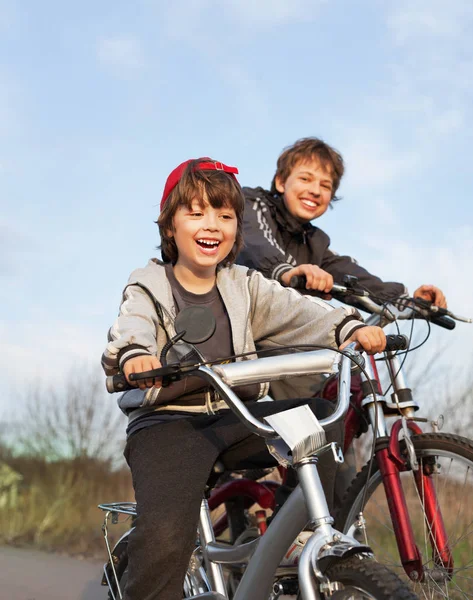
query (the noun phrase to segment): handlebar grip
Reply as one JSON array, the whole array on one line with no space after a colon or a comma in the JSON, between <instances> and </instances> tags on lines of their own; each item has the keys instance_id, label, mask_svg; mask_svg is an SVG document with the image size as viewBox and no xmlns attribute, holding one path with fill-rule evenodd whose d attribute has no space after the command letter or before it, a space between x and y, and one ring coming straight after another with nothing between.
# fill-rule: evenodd
<instances>
[{"instance_id":1,"label":"handlebar grip","mask_svg":"<svg viewBox=\"0 0 473 600\"><path fill-rule=\"evenodd\" d=\"M123 392L123 391L135 389L134 387L130 385L123 374L119 374L115 375L106 377L106 388L108 393Z\"/></svg>"},{"instance_id":2,"label":"handlebar grip","mask_svg":"<svg viewBox=\"0 0 473 600\"><path fill-rule=\"evenodd\" d=\"M162 378L176 373L180 369L180 365L172 363L172 364L159 368L143 372L137 373L130 373L130 381L138 381L146 379Z\"/></svg>"},{"instance_id":3,"label":"handlebar grip","mask_svg":"<svg viewBox=\"0 0 473 600\"><path fill-rule=\"evenodd\" d=\"M386 351L391 351L391 352L400 350L404 350L408 348L409 344L409 339L406 335L400 334L390 334L386 336Z\"/></svg>"},{"instance_id":4,"label":"handlebar grip","mask_svg":"<svg viewBox=\"0 0 473 600\"><path fill-rule=\"evenodd\" d=\"M354 287L348 288L344 285L334 283L329 293L335 296L340 296L344 297L348 295L361 296L368 296L369 294L361 288L356 288ZM289 287L297 289L306 289L307 278L303 275L295 275L290 278ZM323 292L317 292L323 297L324 297Z\"/></svg>"},{"instance_id":5,"label":"handlebar grip","mask_svg":"<svg viewBox=\"0 0 473 600\"><path fill-rule=\"evenodd\" d=\"M454 320L447 316L431 316L429 319L433 324L437 325L446 329L451 330L455 329L456 325L456 323Z\"/></svg>"},{"instance_id":6,"label":"handlebar grip","mask_svg":"<svg viewBox=\"0 0 473 600\"><path fill-rule=\"evenodd\" d=\"M139 373L130 373L130 381L138 381L148 379L171 377L171 381L179 378L181 368L178 363L173 363L164 367ZM109 393L119 392L136 389L136 386L130 385L123 374L106 377L106 388ZM166 386L166 380L163 381L163 386Z\"/></svg>"},{"instance_id":7,"label":"handlebar grip","mask_svg":"<svg viewBox=\"0 0 473 600\"><path fill-rule=\"evenodd\" d=\"M306 277L303 275L296 275L292 276L289 282L289 286L288 287L299 289L305 289L306 285Z\"/></svg>"}]
</instances>

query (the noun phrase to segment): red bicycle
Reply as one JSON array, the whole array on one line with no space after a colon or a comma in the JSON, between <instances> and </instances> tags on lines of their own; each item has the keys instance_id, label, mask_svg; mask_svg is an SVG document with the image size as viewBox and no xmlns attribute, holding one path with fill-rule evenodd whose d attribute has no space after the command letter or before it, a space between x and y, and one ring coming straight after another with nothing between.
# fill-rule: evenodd
<instances>
[{"instance_id":1,"label":"red bicycle","mask_svg":"<svg viewBox=\"0 0 473 600\"><path fill-rule=\"evenodd\" d=\"M390 399L382 395L376 360L366 357L365 372L352 382L351 406L346 417L344 451L351 446L354 438L364 434L371 427L374 437L372 458L357 475L349 487L335 517L336 529L362 539L372 547L377 559L410 580L417 594L430 599L473 597L473 503L469 500L473 489L473 441L457 435L439 432L436 423L432 423L432 432L424 433L418 424L430 422L416 415L419 408L407 383L399 355L387 353L385 357L392 389ZM265 532L268 512L274 510L279 483L274 481L255 481L256 475L232 479L214 490L209 499L209 506L213 511L225 506L225 511L215 521L215 533L220 536L228 528L228 537L232 543L240 543ZM456 320L471 322L422 301L404 298L393 304L379 305L373 302L366 291L357 290L351 281L348 286L334 286L337 295L357 295L360 305L373 314L365 321L371 325L383 325L402 319L421 317L433 323L453 330ZM321 395L326 399L335 399L337 382L328 378ZM396 418L389 429L387 421L391 416ZM248 511L253 505L259 508L249 516Z\"/></svg>"}]
</instances>

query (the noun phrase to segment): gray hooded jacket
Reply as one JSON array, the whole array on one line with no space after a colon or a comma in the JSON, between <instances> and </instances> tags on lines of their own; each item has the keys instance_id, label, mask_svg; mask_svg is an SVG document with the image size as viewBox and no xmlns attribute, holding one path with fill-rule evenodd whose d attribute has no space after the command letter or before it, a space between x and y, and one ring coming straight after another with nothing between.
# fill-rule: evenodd
<instances>
[{"instance_id":1,"label":"gray hooded jacket","mask_svg":"<svg viewBox=\"0 0 473 600\"><path fill-rule=\"evenodd\" d=\"M352 335L355 329L365 326L360 316L352 307L334 308L320 299L302 295L291 289L285 288L275 281L267 279L258 272L238 265L218 270L216 284L228 314L231 327L234 354L298 344L317 344L337 347ZM107 375L112 375L121 371L125 362L135 356L146 354L159 356L164 345L175 333L174 323L176 312L172 291L162 262L152 258L146 267L133 271L125 288L118 318L109 331L109 342L102 357L102 365ZM154 410L158 407L179 405L185 408L191 390L173 385L172 388L152 388L146 391L136 390L132 393L125 393L119 402L121 409L128 413L136 408L141 415L146 410ZM268 387L265 383L260 388L260 397L267 393ZM189 349L189 345L184 345L181 355Z\"/></svg>"}]
</instances>

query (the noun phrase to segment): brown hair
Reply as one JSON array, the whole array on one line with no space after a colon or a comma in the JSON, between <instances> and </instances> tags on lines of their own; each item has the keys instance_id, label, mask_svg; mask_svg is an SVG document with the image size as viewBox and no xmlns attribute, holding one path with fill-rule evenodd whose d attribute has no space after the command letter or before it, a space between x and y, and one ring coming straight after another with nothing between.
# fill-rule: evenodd
<instances>
[{"instance_id":1,"label":"brown hair","mask_svg":"<svg viewBox=\"0 0 473 600\"><path fill-rule=\"evenodd\" d=\"M204 192L207 197L209 204L214 208L220 208L226 206L233 208L236 214L237 222L237 229L235 242L231 251L220 265L229 266L234 262L243 244L243 234L242 230L244 206L245 202L241 188L236 178L222 170L199 169L198 165L203 162L216 162L206 156L189 162L177 184L168 196L157 221L161 238L161 251L163 261L175 263L178 258L178 249L173 236L168 234L174 230L173 219L177 210L181 205L191 209L193 201L197 200L202 208L204 207Z\"/></svg>"},{"instance_id":2,"label":"brown hair","mask_svg":"<svg viewBox=\"0 0 473 600\"><path fill-rule=\"evenodd\" d=\"M297 140L294 144L284 149L278 159L276 172L271 184L271 193L275 194L279 193L276 187L276 178L278 178L283 182L285 182L296 165L309 160L318 160L323 168L331 173L333 181L332 200L338 200L335 194L340 184L341 179L344 173L344 163L343 158L339 152L320 139L315 137L309 137Z\"/></svg>"}]
</instances>

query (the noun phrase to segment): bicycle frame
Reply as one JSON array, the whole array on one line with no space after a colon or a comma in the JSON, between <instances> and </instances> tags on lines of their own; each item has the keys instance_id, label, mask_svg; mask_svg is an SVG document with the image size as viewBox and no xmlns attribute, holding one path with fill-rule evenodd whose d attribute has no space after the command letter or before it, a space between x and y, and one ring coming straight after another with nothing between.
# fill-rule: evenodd
<instances>
[{"instance_id":1,"label":"bicycle frame","mask_svg":"<svg viewBox=\"0 0 473 600\"><path fill-rule=\"evenodd\" d=\"M245 570L233 600L258 600L269 597L278 568L287 549L309 520L316 529L304 548L298 565L299 583L304 600L315 600L320 597L316 580L322 583L324 579L319 566L326 560L358 553L371 553L371 549L358 543L352 538L335 531L331 526L332 522L314 462L309 460L298 467L301 483L293 492L272 521L262 538L235 546L216 543L207 502L203 501L201 509L199 530L203 549L203 556L210 578L210 588L217 591L221 596L214 596L220 600L227 597L226 587L221 565L230 564L247 563Z\"/></svg>"},{"instance_id":2,"label":"bicycle frame","mask_svg":"<svg viewBox=\"0 0 473 600\"><path fill-rule=\"evenodd\" d=\"M376 459L381 473L401 562L408 577L414 581L423 581L424 577L421 555L415 541L412 524L400 477L401 472L412 469L418 494L425 512L434 562L449 573L453 572L454 562L431 474L417 468L406 459L401 450L399 436L402 429L405 434L405 443L409 448L409 434L419 434L423 432L412 419L418 407L408 386L398 358L392 353L387 355L388 369L393 387L394 402L390 403L381 394L379 377L374 357L367 357L365 368L377 393L377 402L373 398L369 384L364 383L365 377L351 380L351 403L345 418L344 452L351 446L355 437L362 431L362 413L367 413L376 441ZM216 489L208 501L213 510L226 501L237 496L244 496L248 499L247 506L258 504L264 509L274 507L274 493L276 488L272 482L256 482L249 480L235 480L228 483L222 493ZM323 398L335 400L337 392L337 379L328 379L322 393ZM386 424L386 415L399 414L403 416L394 422L389 433ZM218 521L217 535L221 533L225 520ZM381 319L376 315L370 318L373 324ZM265 528L260 522L258 526L262 535Z\"/></svg>"}]
</instances>

